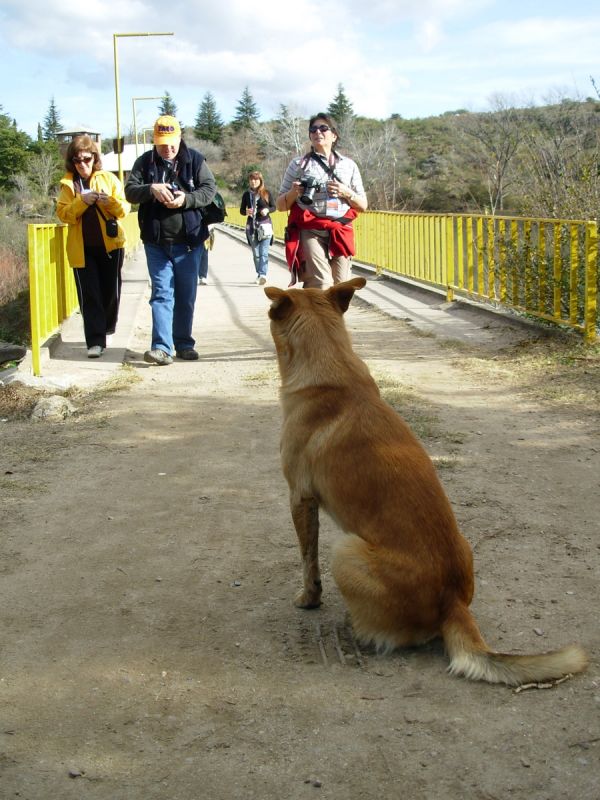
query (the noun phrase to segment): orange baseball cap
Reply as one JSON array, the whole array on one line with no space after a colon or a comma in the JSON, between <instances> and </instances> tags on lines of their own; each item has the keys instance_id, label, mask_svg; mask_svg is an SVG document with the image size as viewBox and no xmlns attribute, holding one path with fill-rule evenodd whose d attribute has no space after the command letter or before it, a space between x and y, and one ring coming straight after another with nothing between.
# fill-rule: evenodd
<instances>
[{"instance_id":1,"label":"orange baseball cap","mask_svg":"<svg viewBox=\"0 0 600 800\"><path fill-rule=\"evenodd\" d=\"M154 125L153 141L155 145L170 144L176 144L181 138L181 129L178 121L174 116L165 115L158 118Z\"/></svg>"}]
</instances>

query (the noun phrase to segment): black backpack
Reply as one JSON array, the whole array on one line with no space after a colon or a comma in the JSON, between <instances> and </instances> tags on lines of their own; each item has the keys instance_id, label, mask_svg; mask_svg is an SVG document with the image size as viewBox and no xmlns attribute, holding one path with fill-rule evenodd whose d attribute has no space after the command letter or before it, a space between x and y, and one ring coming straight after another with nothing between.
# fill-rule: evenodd
<instances>
[{"instance_id":1,"label":"black backpack","mask_svg":"<svg viewBox=\"0 0 600 800\"><path fill-rule=\"evenodd\" d=\"M214 197L210 204L200 209L204 222L208 225L222 223L227 215L224 201L220 193L217 191Z\"/></svg>"}]
</instances>

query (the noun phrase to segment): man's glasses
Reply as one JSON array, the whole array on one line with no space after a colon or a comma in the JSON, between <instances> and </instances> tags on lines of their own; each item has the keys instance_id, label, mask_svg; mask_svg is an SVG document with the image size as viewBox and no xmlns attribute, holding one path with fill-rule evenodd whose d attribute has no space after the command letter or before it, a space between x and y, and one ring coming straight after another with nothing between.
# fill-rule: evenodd
<instances>
[{"instance_id":1,"label":"man's glasses","mask_svg":"<svg viewBox=\"0 0 600 800\"><path fill-rule=\"evenodd\" d=\"M80 164L85 163L86 165L93 161L93 156L85 156L87 157L73 158L72 160L74 164Z\"/></svg>"},{"instance_id":2,"label":"man's glasses","mask_svg":"<svg viewBox=\"0 0 600 800\"><path fill-rule=\"evenodd\" d=\"M309 133L313 134L317 132L318 131L322 133L324 133L332 129L329 126L325 124L320 124L322 125L311 125L309 128Z\"/></svg>"}]
</instances>

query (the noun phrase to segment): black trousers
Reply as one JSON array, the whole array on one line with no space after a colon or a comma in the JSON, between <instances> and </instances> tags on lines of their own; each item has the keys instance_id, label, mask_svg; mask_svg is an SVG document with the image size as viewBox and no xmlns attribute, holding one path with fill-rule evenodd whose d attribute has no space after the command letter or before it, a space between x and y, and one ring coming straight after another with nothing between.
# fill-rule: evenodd
<instances>
[{"instance_id":1,"label":"black trousers","mask_svg":"<svg viewBox=\"0 0 600 800\"><path fill-rule=\"evenodd\" d=\"M108 254L102 247L85 247L85 267L73 269L80 309L83 319L85 339L87 348L98 345L106 348L106 336L115 332L118 316L122 283L122 269L124 258L124 248L117 249Z\"/></svg>"}]
</instances>

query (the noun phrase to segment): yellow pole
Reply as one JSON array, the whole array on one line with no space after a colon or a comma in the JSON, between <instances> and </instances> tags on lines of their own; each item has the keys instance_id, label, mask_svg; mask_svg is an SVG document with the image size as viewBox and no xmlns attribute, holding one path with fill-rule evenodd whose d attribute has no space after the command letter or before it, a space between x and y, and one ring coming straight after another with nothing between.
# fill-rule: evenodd
<instances>
[{"instance_id":1,"label":"yellow pole","mask_svg":"<svg viewBox=\"0 0 600 800\"><path fill-rule=\"evenodd\" d=\"M119 93L118 70L117 39L118 34L113 34L114 63L115 83L116 116L116 134L117 148L118 166L119 180L123 183L123 175L121 159L120 144L120 112Z\"/></svg>"},{"instance_id":2,"label":"yellow pole","mask_svg":"<svg viewBox=\"0 0 600 800\"><path fill-rule=\"evenodd\" d=\"M598 325L597 302L598 238L598 230L596 221L590 221L586 223L585 240L585 271L584 328L585 340L588 344L594 342L597 336L596 330Z\"/></svg>"},{"instance_id":3,"label":"yellow pole","mask_svg":"<svg viewBox=\"0 0 600 800\"><path fill-rule=\"evenodd\" d=\"M116 110L118 165L119 179L123 182L123 174L120 147L121 130L120 127L120 112L119 91L118 68L118 56L117 39L123 37L137 37L160 36L173 36L173 32L150 32L146 33L113 33L113 39L114 61L115 83L115 92Z\"/></svg>"}]
</instances>

